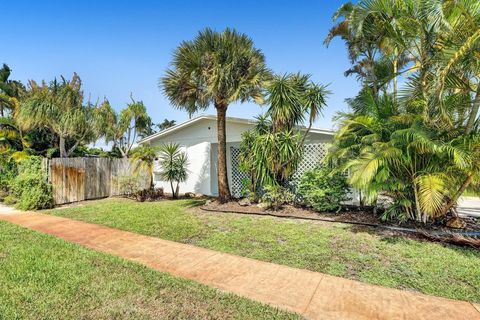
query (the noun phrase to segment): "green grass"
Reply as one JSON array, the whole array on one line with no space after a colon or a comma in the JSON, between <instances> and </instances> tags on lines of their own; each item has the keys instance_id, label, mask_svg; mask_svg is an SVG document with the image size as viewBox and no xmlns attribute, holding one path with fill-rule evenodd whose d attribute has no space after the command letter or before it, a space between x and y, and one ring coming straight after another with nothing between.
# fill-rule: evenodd
<instances>
[{"instance_id":1,"label":"green grass","mask_svg":"<svg viewBox=\"0 0 480 320\"><path fill-rule=\"evenodd\" d=\"M222 293L191 281L179 279L164 273L160 273L138 264L87 249L47 235L42 234L0 221L0 319L237 319L295 319L297 316L234 295Z\"/></svg>"},{"instance_id":2,"label":"green grass","mask_svg":"<svg viewBox=\"0 0 480 320\"><path fill-rule=\"evenodd\" d=\"M396 236L384 236L376 233L371 229L354 227L343 224L286 220L268 217L245 216L226 213L208 213L196 209L188 210L199 203L191 200L169 201L150 203L139 203L122 199L109 199L85 203L69 208L54 209L48 212L53 214L171 240L195 245L257 259L330 274L388 287L413 290L433 295L476 302L480 302L480 252L476 250L413 240Z\"/></svg>"}]
</instances>

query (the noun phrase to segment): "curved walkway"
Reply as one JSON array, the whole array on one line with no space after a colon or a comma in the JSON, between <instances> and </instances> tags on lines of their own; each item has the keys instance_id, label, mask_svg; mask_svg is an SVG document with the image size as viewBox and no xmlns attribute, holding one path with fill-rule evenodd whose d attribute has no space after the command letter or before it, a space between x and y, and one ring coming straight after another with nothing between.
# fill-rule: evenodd
<instances>
[{"instance_id":1,"label":"curved walkway","mask_svg":"<svg viewBox=\"0 0 480 320\"><path fill-rule=\"evenodd\" d=\"M13 211L6 212L0 206L0 219L34 230L52 235L99 251L108 253L138 262L157 270L200 282L213 287L301 314L309 319L465 319L471 320L480 319L480 306L468 302L458 301L372 285L323 274L260 261L178 243L69 219L42 214Z\"/></svg>"}]
</instances>

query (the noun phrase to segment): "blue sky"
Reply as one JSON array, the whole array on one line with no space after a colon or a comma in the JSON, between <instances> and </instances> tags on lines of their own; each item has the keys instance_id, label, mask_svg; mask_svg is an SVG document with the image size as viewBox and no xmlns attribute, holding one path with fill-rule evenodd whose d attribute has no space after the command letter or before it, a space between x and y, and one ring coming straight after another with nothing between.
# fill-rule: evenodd
<instances>
[{"instance_id":1,"label":"blue sky","mask_svg":"<svg viewBox=\"0 0 480 320\"><path fill-rule=\"evenodd\" d=\"M330 97L323 118L316 123L316 127L329 128L333 126L332 117L337 111L346 110L345 98L354 96L358 89L355 79L344 77L343 73L349 66L344 46L340 40L336 40L327 48L323 46L323 40L332 24L331 17L334 12L344 1L261 1L164 1L34 1L2 1L0 8L2 15L2 48L0 52L0 61L8 64L13 70L12 78L25 82L29 79L50 80L61 75L69 77L76 71L83 79L85 95L93 101L106 96L117 110L122 109L129 100L130 92L136 99L143 100L153 120L157 123L166 118L182 121L188 118L185 112L173 109L158 88L158 80L170 63L172 52L181 41L194 38L197 32L206 26L221 31L228 26L248 34L265 54L269 67L277 73L298 72L309 73L315 81L326 84L333 93ZM228 111L229 116L250 118L260 113L262 109L252 103L231 105ZM215 109L211 108L204 113L215 114Z\"/></svg>"}]
</instances>

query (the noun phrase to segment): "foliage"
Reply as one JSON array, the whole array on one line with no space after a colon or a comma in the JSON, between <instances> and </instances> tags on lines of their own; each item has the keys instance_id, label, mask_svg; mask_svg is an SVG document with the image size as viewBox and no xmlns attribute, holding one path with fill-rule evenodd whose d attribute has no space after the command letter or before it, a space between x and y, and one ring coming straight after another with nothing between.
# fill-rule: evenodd
<instances>
[{"instance_id":1,"label":"foliage","mask_svg":"<svg viewBox=\"0 0 480 320\"><path fill-rule=\"evenodd\" d=\"M90 104L83 105L83 93L81 89L82 83L80 77L75 73L70 81L62 77L60 81L54 80L47 85L44 81L40 85L31 79L25 98L21 100L19 108L15 115L15 119L21 129L26 130L44 128L48 128L59 137L59 148L61 157L69 157L79 144L87 143L95 141L99 137L98 127L99 129L96 107ZM74 144L67 149L66 144L66 140L72 140Z\"/></svg>"},{"instance_id":2,"label":"foliage","mask_svg":"<svg viewBox=\"0 0 480 320\"><path fill-rule=\"evenodd\" d=\"M132 149L138 138L148 135L148 131L151 126L151 120L148 114L145 106L142 101L136 101L131 96L131 102L118 114L111 106L108 100L106 100L99 106L98 110L99 118L101 119L100 126L107 142L113 142L112 150L114 149L119 151L124 158L129 157Z\"/></svg>"},{"instance_id":3,"label":"foliage","mask_svg":"<svg viewBox=\"0 0 480 320\"><path fill-rule=\"evenodd\" d=\"M277 184L285 186L291 176L295 171L303 154L303 144L313 123L319 116L326 103L326 98L329 93L324 86L313 83L308 75L294 74L288 74L281 76L275 76L267 87L267 99L268 109L266 115L257 117L257 123L254 129L246 132L242 135L241 148L241 169L249 174L250 178L251 193L254 194L265 185ZM308 116L309 127L302 131L299 127Z\"/></svg>"},{"instance_id":4,"label":"foliage","mask_svg":"<svg viewBox=\"0 0 480 320\"><path fill-rule=\"evenodd\" d=\"M124 195L127 197L134 197L134 195L141 191L140 183L137 176L128 174L130 175L123 175L118 177L118 183L120 191L120 194Z\"/></svg>"},{"instance_id":5,"label":"foliage","mask_svg":"<svg viewBox=\"0 0 480 320\"><path fill-rule=\"evenodd\" d=\"M179 145L174 143L166 143L161 146L159 156L159 162L161 170L159 173L160 177L165 181L170 182L171 189L173 198L177 198L179 194L179 186L180 182L186 182L188 175L188 159L186 153L182 151ZM174 183L176 183L176 187L174 189Z\"/></svg>"},{"instance_id":6,"label":"foliage","mask_svg":"<svg viewBox=\"0 0 480 320\"><path fill-rule=\"evenodd\" d=\"M150 178L149 189L153 189L154 187L153 179L154 169L154 163L157 158L157 154L160 150L160 148L147 145L143 145L136 148L132 150L131 158L133 162L134 168L134 174L140 174L144 172L147 172Z\"/></svg>"},{"instance_id":7,"label":"foliage","mask_svg":"<svg viewBox=\"0 0 480 320\"><path fill-rule=\"evenodd\" d=\"M156 125L160 131L167 129L176 125L176 121L174 120L172 120L164 119L163 122L159 123Z\"/></svg>"},{"instance_id":8,"label":"foliage","mask_svg":"<svg viewBox=\"0 0 480 320\"><path fill-rule=\"evenodd\" d=\"M355 74L363 87L357 96L348 100L353 112L339 115L340 129L335 139L335 144L329 157L339 164L339 171L347 169L352 173L348 181L365 194L368 201L375 203L379 195L392 198L393 204L386 212L386 217L415 220L425 222L442 216L451 211L455 212L455 206L459 197L467 188L480 182L480 144L478 113L480 102L480 92L478 54L480 47L480 12L474 1L406 1L378 0L344 4L333 17L341 21L334 26L326 40L327 45L335 36L343 39L347 46L352 67L346 74Z\"/></svg>"},{"instance_id":9,"label":"foliage","mask_svg":"<svg viewBox=\"0 0 480 320\"><path fill-rule=\"evenodd\" d=\"M47 181L46 173L42 166L42 158L33 156L32 156L19 163L18 168L18 175L10 182L10 194L15 200L19 209L26 210L51 208L53 205L53 199L51 186Z\"/></svg>"},{"instance_id":10,"label":"foliage","mask_svg":"<svg viewBox=\"0 0 480 320\"><path fill-rule=\"evenodd\" d=\"M328 167L320 167L305 173L301 178L297 186L297 191L302 201L307 205L318 211L339 211L342 207L342 203L349 200L349 186L347 182L347 177L342 173L334 171Z\"/></svg>"},{"instance_id":11,"label":"foliage","mask_svg":"<svg viewBox=\"0 0 480 320\"><path fill-rule=\"evenodd\" d=\"M266 66L264 56L261 51L255 48L252 40L246 35L228 28L221 32L216 32L207 28L199 33L193 41L184 41L174 52L172 66L160 80L161 87L173 106L188 112L189 116L201 110L205 110L213 104L217 111L218 133L218 173L219 197L221 201L226 201L231 197L228 183L226 161L226 114L228 106L235 102L245 102L251 100L262 103L264 84L270 77L270 73Z\"/></svg>"},{"instance_id":12,"label":"foliage","mask_svg":"<svg viewBox=\"0 0 480 320\"><path fill-rule=\"evenodd\" d=\"M261 202L266 204L268 208L275 210L279 210L285 205L293 202L294 198L294 194L288 188L281 186L277 184L271 184L263 186L263 193L260 200Z\"/></svg>"},{"instance_id":13,"label":"foliage","mask_svg":"<svg viewBox=\"0 0 480 320\"><path fill-rule=\"evenodd\" d=\"M4 156L5 155L0 155L0 191L7 192L9 191L9 187L11 182L13 179L18 173L17 164L8 157Z\"/></svg>"},{"instance_id":14,"label":"foliage","mask_svg":"<svg viewBox=\"0 0 480 320\"><path fill-rule=\"evenodd\" d=\"M18 81L9 79L11 74L11 70L8 65L4 64L0 70L0 118L7 117L7 113L8 114L12 115L15 111L18 105L18 100L23 93L25 89L22 83ZM0 128L2 127L0 124Z\"/></svg>"},{"instance_id":15,"label":"foliage","mask_svg":"<svg viewBox=\"0 0 480 320\"><path fill-rule=\"evenodd\" d=\"M149 201L156 201L163 198L164 194L164 192L163 188L149 188L151 189L146 189L138 191L135 195L135 199L140 202Z\"/></svg>"}]
</instances>

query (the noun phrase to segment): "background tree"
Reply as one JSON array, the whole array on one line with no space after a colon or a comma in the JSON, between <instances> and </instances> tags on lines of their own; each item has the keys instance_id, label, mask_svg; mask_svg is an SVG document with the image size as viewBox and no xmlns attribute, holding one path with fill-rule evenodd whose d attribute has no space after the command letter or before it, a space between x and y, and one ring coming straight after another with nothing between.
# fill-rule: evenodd
<instances>
[{"instance_id":1,"label":"background tree","mask_svg":"<svg viewBox=\"0 0 480 320\"><path fill-rule=\"evenodd\" d=\"M173 57L172 66L160 80L163 91L174 106L185 110L190 114L203 110L213 105L217 112L218 158L218 184L220 201L224 202L231 198L228 182L226 158L226 114L228 107L231 103L252 100L262 102L262 90L266 80L271 76L265 64L265 59L261 51L255 48L252 40L246 35L227 28L222 33L207 29L201 31L194 40L182 42L175 52Z\"/></svg>"},{"instance_id":2,"label":"background tree","mask_svg":"<svg viewBox=\"0 0 480 320\"><path fill-rule=\"evenodd\" d=\"M139 138L146 135L151 127L151 119L148 115L146 108L142 101L136 101L131 97L132 102L126 106L118 115L107 100L102 103L98 110L101 119L101 126L103 130L102 134L104 135L107 142L113 142L113 146L112 149L117 149L124 158L129 157L132 148Z\"/></svg>"},{"instance_id":3,"label":"background tree","mask_svg":"<svg viewBox=\"0 0 480 320\"><path fill-rule=\"evenodd\" d=\"M89 143L95 141L98 136L95 113L95 106L88 104L83 106L83 93L81 89L81 81L79 75L75 74L69 81L62 77L61 81L54 80L48 86L44 81L40 85L32 80L29 83L29 87L25 98L21 101L19 109L15 116L16 121L22 129L27 130L42 128L48 128L58 136L60 153L60 157L69 157L80 143ZM72 141L72 145L67 150L66 145L67 140Z\"/></svg>"},{"instance_id":4,"label":"background tree","mask_svg":"<svg viewBox=\"0 0 480 320\"><path fill-rule=\"evenodd\" d=\"M18 105L18 101L20 97L25 90L24 86L21 82L9 79L11 73L11 69L5 63L0 70L0 117L5 117L7 109L11 115Z\"/></svg>"},{"instance_id":5,"label":"background tree","mask_svg":"<svg viewBox=\"0 0 480 320\"><path fill-rule=\"evenodd\" d=\"M159 156L159 162L161 170L159 174L162 180L169 182L171 187L172 195L174 199L178 198L179 192L179 184L187 180L188 176L188 160L187 155L183 152L178 144L172 143L166 143L161 146ZM174 188L174 183L176 185Z\"/></svg>"},{"instance_id":6,"label":"background tree","mask_svg":"<svg viewBox=\"0 0 480 320\"><path fill-rule=\"evenodd\" d=\"M176 125L176 120L172 120L164 119L163 122L157 124L158 129L161 131L167 129Z\"/></svg>"}]
</instances>

